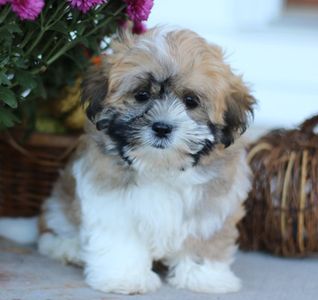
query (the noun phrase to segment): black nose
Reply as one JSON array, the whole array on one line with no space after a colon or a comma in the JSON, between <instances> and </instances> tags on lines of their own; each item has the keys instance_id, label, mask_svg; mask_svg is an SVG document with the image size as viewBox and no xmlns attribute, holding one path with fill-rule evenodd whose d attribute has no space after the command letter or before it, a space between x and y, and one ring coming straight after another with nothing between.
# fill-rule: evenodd
<instances>
[{"instance_id":1,"label":"black nose","mask_svg":"<svg viewBox=\"0 0 318 300\"><path fill-rule=\"evenodd\" d=\"M157 134L155 135L161 138L162 138L166 137L169 133L170 134L172 130L172 126L162 122L154 122L152 126L152 130Z\"/></svg>"}]
</instances>

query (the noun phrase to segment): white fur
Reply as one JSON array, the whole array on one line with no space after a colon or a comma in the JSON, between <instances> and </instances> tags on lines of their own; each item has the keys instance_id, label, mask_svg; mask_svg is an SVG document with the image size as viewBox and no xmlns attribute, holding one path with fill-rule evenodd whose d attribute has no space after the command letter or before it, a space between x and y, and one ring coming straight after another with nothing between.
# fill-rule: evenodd
<instances>
[{"instance_id":1,"label":"white fur","mask_svg":"<svg viewBox=\"0 0 318 300\"><path fill-rule=\"evenodd\" d=\"M160 279L151 269L152 260L177 257L183 242L190 235L200 234L204 236L210 236L221 227L225 219L235 208L234 204L238 196L245 195L249 187L248 180L241 182L240 188L235 184L237 191L225 201L216 201L214 209L210 211L201 219L188 218L200 193L199 187L196 183L200 177L200 169L194 168L190 171L180 172L178 177L174 174L155 174L156 180L150 175L138 178L135 186L118 190L100 186L96 187L93 180L94 170L88 171L83 166L86 158L82 158L75 163L73 170L77 183L76 191L81 201L83 221L80 234L81 244L81 257L85 263L85 272L86 280L93 288L107 292L132 293L141 293L156 290L160 285ZM175 276L168 281L178 287L186 287L195 291L210 292L223 292L237 290L240 285L238 280L231 272L227 263L209 262L199 264L189 258L183 258L175 265ZM210 176L201 177L202 181L209 180L215 175L211 172ZM236 172L246 172L243 167Z\"/></svg>"},{"instance_id":2,"label":"white fur","mask_svg":"<svg viewBox=\"0 0 318 300\"><path fill-rule=\"evenodd\" d=\"M241 286L240 280L232 273L228 264L221 262L202 261L198 263L187 257L177 262L172 272L168 278L168 283L178 288L186 288L197 292L216 293L220 293L235 292L239 290Z\"/></svg>"},{"instance_id":3,"label":"white fur","mask_svg":"<svg viewBox=\"0 0 318 300\"><path fill-rule=\"evenodd\" d=\"M58 260L64 263L71 262L82 266L81 249L79 237L79 233L76 227L71 223L69 221L64 214L63 208L61 202L53 192L52 196L46 200L45 205L45 220L47 228L53 229L54 233L49 232L41 235L38 242L38 249L41 254L45 255Z\"/></svg>"},{"instance_id":4,"label":"white fur","mask_svg":"<svg viewBox=\"0 0 318 300\"><path fill-rule=\"evenodd\" d=\"M57 235L67 237L65 238L73 237L73 236L78 234L77 231L76 227L70 222L69 221L64 214L64 208L62 205L63 202L59 200L57 195L56 197L53 192L53 195L46 200L45 203L45 212L46 210L45 218L46 226L49 228L54 228L54 231Z\"/></svg>"},{"instance_id":5,"label":"white fur","mask_svg":"<svg viewBox=\"0 0 318 300\"><path fill-rule=\"evenodd\" d=\"M58 260L64 263L73 263L78 265L82 265L80 242L79 241L78 236L69 237L56 235L51 233L45 233L40 236L38 243L38 249L41 254L45 255Z\"/></svg>"},{"instance_id":6,"label":"white fur","mask_svg":"<svg viewBox=\"0 0 318 300\"><path fill-rule=\"evenodd\" d=\"M38 233L37 224L38 220L37 216L32 218L0 218L0 235L6 238L22 244L27 244L36 242L38 237Z\"/></svg>"},{"instance_id":7,"label":"white fur","mask_svg":"<svg viewBox=\"0 0 318 300\"><path fill-rule=\"evenodd\" d=\"M178 68L176 63L172 59L168 45L166 39L167 35L172 31L172 28L164 27L160 27L152 32L152 34L150 37L144 38L142 36L138 39L136 44L136 48L149 53L161 64L169 64L169 68L172 76L176 72Z\"/></svg>"},{"instance_id":8,"label":"white fur","mask_svg":"<svg viewBox=\"0 0 318 300\"><path fill-rule=\"evenodd\" d=\"M193 160L189 154L194 154L201 150L206 140L214 142L215 138L207 126L197 123L190 118L183 103L173 97L169 99L155 101L152 107L144 118L151 124L155 122L162 122L173 126L173 130L169 139L163 141L157 138L150 126L146 126L140 131L139 136L142 146L137 149L128 145L124 150L127 155L134 160L133 167L141 174L145 172L156 173L158 168L160 166L165 173L170 172L177 171L178 176L182 176L178 170L182 168L192 168ZM165 151L152 146L159 144L165 147ZM183 153L188 153L187 158ZM192 171L192 176L196 173Z\"/></svg>"}]
</instances>

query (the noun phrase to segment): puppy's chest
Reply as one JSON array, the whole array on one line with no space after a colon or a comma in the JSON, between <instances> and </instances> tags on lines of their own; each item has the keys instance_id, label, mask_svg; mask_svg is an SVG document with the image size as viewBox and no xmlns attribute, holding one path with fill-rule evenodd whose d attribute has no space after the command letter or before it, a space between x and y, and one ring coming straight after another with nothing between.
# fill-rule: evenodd
<instances>
[{"instance_id":1,"label":"puppy's chest","mask_svg":"<svg viewBox=\"0 0 318 300\"><path fill-rule=\"evenodd\" d=\"M130 216L131 220L139 235L150 247L155 257L159 258L170 252L176 251L181 246L183 241L189 234L191 225L195 217L193 211L195 206L195 202L199 201L199 193L196 187L190 186L181 186L176 182L171 181L169 184L160 182L138 185L128 190L124 197L128 197L122 200L125 204L127 214Z\"/></svg>"},{"instance_id":2,"label":"puppy's chest","mask_svg":"<svg viewBox=\"0 0 318 300\"><path fill-rule=\"evenodd\" d=\"M86 228L94 228L97 224L99 228L111 228L112 234L122 234L118 231L126 232L127 237L131 234L136 234L141 241L148 246L154 258L161 258L180 249L184 240L190 235L198 233L201 229L201 220L202 215L197 211L202 197L199 185L189 182L188 178L169 177L167 178L144 178L129 186L112 188L108 186L97 188L95 182L89 174L83 174L77 178L77 192L81 202L83 221Z\"/></svg>"}]
</instances>

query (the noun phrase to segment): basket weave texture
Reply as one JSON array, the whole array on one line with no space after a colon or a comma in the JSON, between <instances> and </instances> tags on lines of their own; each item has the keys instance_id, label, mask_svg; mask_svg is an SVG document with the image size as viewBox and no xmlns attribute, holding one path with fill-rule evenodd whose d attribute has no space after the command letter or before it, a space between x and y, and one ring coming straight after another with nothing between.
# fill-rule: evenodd
<instances>
[{"instance_id":1,"label":"basket weave texture","mask_svg":"<svg viewBox=\"0 0 318 300\"><path fill-rule=\"evenodd\" d=\"M247 214L239 225L240 233L240 247L247 250L265 250L277 255L288 256L306 256L318 252L318 135L314 130L318 123L318 115L307 120L295 130L275 130L266 135L250 146L248 158L253 174L253 186L246 203Z\"/></svg>"},{"instance_id":2,"label":"basket weave texture","mask_svg":"<svg viewBox=\"0 0 318 300\"><path fill-rule=\"evenodd\" d=\"M65 164L70 155L75 148L78 140L78 136L64 136L49 134L34 133L25 143L20 143L21 138L21 134L14 134L2 133L0 136L0 216L21 217L33 216L38 214L43 200L51 193L52 187L58 176L60 170Z\"/></svg>"}]
</instances>

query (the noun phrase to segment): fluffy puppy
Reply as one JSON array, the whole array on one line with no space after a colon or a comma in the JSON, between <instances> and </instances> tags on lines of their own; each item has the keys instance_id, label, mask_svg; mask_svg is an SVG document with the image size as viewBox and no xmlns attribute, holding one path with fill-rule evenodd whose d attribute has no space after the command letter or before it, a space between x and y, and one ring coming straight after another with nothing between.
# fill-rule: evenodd
<instances>
[{"instance_id":1,"label":"fluffy puppy","mask_svg":"<svg viewBox=\"0 0 318 300\"><path fill-rule=\"evenodd\" d=\"M112 45L112 52L101 67L91 73L83 83L83 100L88 102L87 113L89 120L87 130L75 155L61 175L50 198L44 204L40 225L39 249L41 253L62 261L83 265L86 282L92 287L101 291L130 294L152 292L161 286L161 279L152 269L153 261L160 261L169 268L165 281L178 288L186 288L197 292L220 293L237 291L240 287L240 281L229 268L236 248L235 243L237 236L236 224L243 215L242 203L250 187L249 172L240 135L244 132L255 101L240 77L233 74L229 66L224 63L221 49L188 30L169 30L161 28L155 28L138 37L124 32Z\"/></svg>"}]
</instances>

